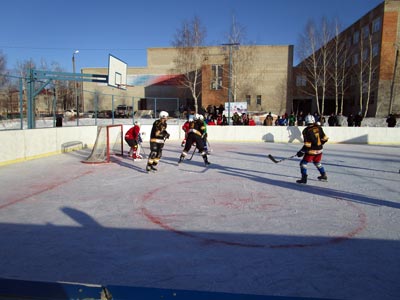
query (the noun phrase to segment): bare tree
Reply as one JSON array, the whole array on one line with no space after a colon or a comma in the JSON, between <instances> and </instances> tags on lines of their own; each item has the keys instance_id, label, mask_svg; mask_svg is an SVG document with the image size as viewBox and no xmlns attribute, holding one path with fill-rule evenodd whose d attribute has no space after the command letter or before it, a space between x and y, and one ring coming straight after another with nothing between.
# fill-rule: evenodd
<instances>
[{"instance_id":1,"label":"bare tree","mask_svg":"<svg viewBox=\"0 0 400 300\"><path fill-rule=\"evenodd\" d=\"M340 35L340 26L337 20L335 22L335 36L332 41L333 45L331 76L333 84L334 93L335 101L335 114L339 113L343 114L343 108L345 93L347 87L345 83L348 76L349 70L346 66L349 58L349 48L346 42L345 36Z\"/></svg>"},{"instance_id":2,"label":"bare tree","mask_svg":"<svg viewBox=\"0 0 400 300\"><path fill-rule=\"evenodd\" d=\"M363 52L363 56L361 60L365 60L365 69L364 67L365 72L363 77L363 83L366 88L366 94L364 114L364 119L367 115L367 114L371 97L371 90L375 87L371 86L373 85L373 75L376 71L376 67L373 63L373 48L372 35L368 33L368 35L365 40L366 40L368 46L366 48ZM361 93L360 98L360 104L364 103L363 102L363 97ZM361 105L360 107L361 111L363 108Z\"/></svg>"},{"instance_id":3,"label":"bare tree","mask_svg":"<svg viewBox=\"0 0 400 300\"><path fill-rule=\"evenodd\" d=\"M68 87L68 82L67 82L63 80L54 80L52 84L55 93L56 101L55 107L53 107L53 111L57 113L57 112L62 111L67 108L66 107L66 103L68 102L68 95L72 95L73 91L70 91ZM65 70L56 62L52 62L50 67L52 71L57 72L64 72ZM70 98L70 105L72 105L73 100L74 99Z\"/></svg>"},{"instance_id":4,"label":"bare tree","mask_svg":"<svg viewBox=\"0 0 400 300\"><path fill-rule=\"evenodd\" d=\"M16 70L19 76L24 79L28 78L30 76L29 71L30 69L34 69L36 65L32 59L29 60L23 61L17 61L16 66ZM27 95L26 91L27 89L27 85L26 87L27 81L28 80L23 80L23 89L24 95Z\"/></svg>"},{"instance_id":5,"label":"bare tree","mask_svg":"<svg viewBox=\"0 0 400 300\"><path fill-rule=\"evenodd\" d=\"M244 43L246 31L245 27L238 23L235 17L236 16L232 16L232 21L227 37L228 42L221 49L224 54L229 50L224 68L225 77L229 80L225 80L225 82L228 82L228 86L223 84L223 89L230 89L231 98L235 103L237 100L238 94L243 84L239 78L241 74L245 74L244 69L246 66L246 60L248 60L248 52L243 51L239 51L239 45Z\"/></svg>"},{"instance_id":6,"label":"bare tree","mask_svg":"<svg viewBox=\"0 0 400 300\"><path fill-rule=\"evenodd\" d=\"M321 55L321 59L320 63L321 69L321 90L322 88L321 97L321 110L317 112L320 114L324 114L325 110L325 99L327 94L328 84L331 78L329 73L329 69L332 64L333 53L334 53L332 45L330 42L333 36L332 33L332 27L326 18L323 18L321 24L321 41L322 45L320 49Z\"/></svg>"},{"instance_id":7,"label":"bare tree","mask_svg":"<svg viewBox=\"0 0 400 300\"><path fill-rule=\"evenodd\" d=\"M6 69L6 58L2 51L0 49L0 86L2 86L6 81L6 77L1 75L5 75Z\"/></svg>"},{"instance_id":8,"label":"bare tree","mask_svg":"<svg viewBox=\"0 0 400 300\"><path fill-rule=\"evenodd\" d=\"M306 26L305 33L300 36L298 50L299 56L302 61L301 66L300 65L302 74L306 79L307 83L306 87L309 86L311 87L311 92L306 88L302 91L306 94L313 95L315 98L318 112L320 112L319 103L319 85L320 81L319 56L318 49L320 44L318 40L318 35L315 23L311 20L309 20Z\"/></svg>"},{"instance_id":9,"label":"bare tree","mask_svg":"<svg viewBox=\"0 0 400 300\"><path fill-rule=\"evenodd\" d=\"M350 69L346 67L348 62L350 59L349 51L350 51L348 46L346 42L344 42L345 45L341 54L341 56L339 62L340 63L339 68L340 70L338 80L338 84L340 88L340 108L341 108L340 112L343 113L344 99L348 86L346 83L350 73Z\"/></svg>"},{"instance_id":10,"label":"bare tree","mask_svg":"<svg viewBox=\"0 0 400 300\"><path fill-rule=\"evenodd\" d=\"M324 112L325 98L327 93L328 85L331 78L330 75L329 69L332 64L332 44L328 42L333 38L332 27L325 17L323 18L319 27L311 20L307 22L305 33L300 36L298 51L299 55L302 60L301 68L309 86L311 87L311 92L305 88L304 93L315 96L318 115ZM321 101L321 108L320 105L320 99Z\"/></svg>"},{"instance_id":11,"label":"bare tree","mask_svg":"<svg viewBox=\"0 0 400 300\"><path fill-rule=\"evenodd\" d=\"M368 27L364 27L360 35L358 35L359 40L358 47L353 57L354 73L357 79L358 85L359 102L358 104L360 111L365 118L367 116L370 99L371 95L371 91L374 87L373 86L373 75L376 71L376 66L373 62L373 55L372 36L367 28Z\"/></svg>"},{"instance_id":12,"label":"bare tree","mask_svg":"<svg viewBox=\"0 0 400 300\"><path fill-rule=\"evenodd\" d=\"M181 77L180 84L185 88L189 89L194 100L195 110L196 114L198 112L199 102L201 91L201 82L202 78L201 69L204 59L204 43L206 34L206 30L202 25L199 18L195 16L191 21L183 21L182 26L177 31L172 45L177 49L177 55L174 60L175 66L175 72L184 75Z\"/></svg>"}]
</instances>

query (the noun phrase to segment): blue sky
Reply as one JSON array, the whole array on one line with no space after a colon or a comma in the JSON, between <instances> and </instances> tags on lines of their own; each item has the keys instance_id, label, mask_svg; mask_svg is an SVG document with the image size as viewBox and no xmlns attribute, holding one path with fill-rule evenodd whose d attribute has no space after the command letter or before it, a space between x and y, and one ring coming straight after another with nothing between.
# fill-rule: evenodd
<instances>
[{"instance_id":1,"label":"blue sky","mask_svg":"<svg viewBox=\"0 0 400 300\"><path fill-rule=\"evenodd\" d=\"M221 0L184 1L180 0L157 0L149 1L122 0L118 1L88 0L38 0L34 1L22 0L7 0L1 2L2 14L0 21L0 49L7 59L7 69L13 69L17 63L32 59L39 64L42 58L48 63L57 62L67 72L72 72L72 55L75 50L80 50L76 57L76 70L87 67L107 67L109 53L124 61L131 67L147 65L146 49L154 47L170 47L176 31L184 20L190 20L197 15L207 31L206 44L211 45L218 45L226 42L226 37L233 15L240 25L246 27L246 39L253 44L264 45L295 45L308 20L320 21L322 16L332 19L337 17L343 28L347 27L383 1L383 0Z\"/></svg>"}]
</instances>

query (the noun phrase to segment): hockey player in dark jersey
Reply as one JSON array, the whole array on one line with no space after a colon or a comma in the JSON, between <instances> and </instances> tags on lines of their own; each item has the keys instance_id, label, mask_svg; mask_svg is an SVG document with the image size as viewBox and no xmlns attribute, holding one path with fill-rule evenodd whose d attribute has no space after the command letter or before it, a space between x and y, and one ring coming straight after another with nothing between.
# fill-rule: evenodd
<instances>
[{"instance_id":1,"label":"hockey player in dark jersey","mask_svg":"<svg viewBox=\"0 0 400 300\"><path fill-rule=\"evenodd\" d=\"M311 162L314 164L320 173L320 176L318 176L318 180L327 181L327 176L324 168L321 162L322 158L323 146L328 140L328 138L325 134L321 126L315 123L315 118L311 115L307 115L305 119L306 127L302 132L304 144L300 151L296 152L298 157L303 157L300 163L301 179L296 181L297 183L306 184L307 182L307 164Z\"/></svg>"},{"instance_id":2,"label":"hockey player in dark jersey","mask_svg":"<svg viewBox=\"0 0 400 300\"><path fill-rule=\"evenodd\" d=\"M204 119L204 116L200 114L198 116L201 121L203 121L204 125L204 130L202 135L202 139L204 144L204 150L206 153L206 154L210 155L210 152L208 148L208 144L207 140L208 136L207 131L207 124Z\"/></svg>"},{"instance_id":3,"label":"hockey player in dark jersey","mask_svg":"<svg viewBox=\"0 0 400 300\"><path fill-rule=\"evenodd\" d=\"M164 146L165 140L169 138L170 134L166 131L167 125L167 119L169 115L167 111L161 111L159 114L159 119L154 122L151 132L150 139L150 152L146 168L146 172L153 171L157 171L156 167L158 163L162 156L162 150Z\"/></svg>"},{"instance_id":4,"label":"hockey player in dark jersey","mask_svg":"<svg viewBox=\"0 0 400 300\"><path fill-rule=\"evenodd\" d=\"M204 143L203 136L205 133L206 128L204 124L203 120L200 119L200 115L196 114L193 122L190 122L190 126L188 132L186 143L183 151L178 162L179 163L181 163L184 159L187 156L188 152L193 144L194 142L196 145L196 147L203 158L205 164L208 165L210 164L208 160L207 154L204 148Z\"/></svg>"}]
</instances>

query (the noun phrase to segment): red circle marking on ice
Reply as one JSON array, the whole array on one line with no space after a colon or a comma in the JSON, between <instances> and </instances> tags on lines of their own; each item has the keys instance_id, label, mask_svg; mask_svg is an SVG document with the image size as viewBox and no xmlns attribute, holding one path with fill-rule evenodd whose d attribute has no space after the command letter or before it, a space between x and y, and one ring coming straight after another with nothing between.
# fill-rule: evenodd
<instances>
[{"instance_id":1,"label":"red circle marking on ice","mask_svg":"<svg viewBox=\"0 0 400 300\"><path fill-rule=\"evenodd\" d=\"M157 214L145 206L147 204L156 199L159 192L165 192L165 189L171 188L170 184L169 186L159 187L145 194L140 198L143 205L140 209L141 214L147 218L152 223L164 229L185 237L197 239L209 244L221 244L231 246L236 246L254 248L269 248L273 249L282 248L302 248L322 246L341 242L349 239L355 236L364 230L367 225L367 218L363 210L349 201L338 197L331 197L330 199L343 202L352 208L355 212L357 222L353 228L346 232L340 235L319 241L315 241L315 238L308 243L284 243L268 244L233 241L204 237L194 233L179 229L168 222L168 217L176 217L176 215ZM245 204L250 201L248 198L238 198L237 203L225 201L227 194L222 195L223 200L214 202L214 204L222 206L228 209L236 209L240 207L240 204ZM252 208L261 209L281 208L281 205L272 203L262 203ZM188 186L193 185L193 182L189 181L183 181L173 184L181 187L187 184ZM214 182L219 180L217 178Z\"/></svg>"}]
</instances>

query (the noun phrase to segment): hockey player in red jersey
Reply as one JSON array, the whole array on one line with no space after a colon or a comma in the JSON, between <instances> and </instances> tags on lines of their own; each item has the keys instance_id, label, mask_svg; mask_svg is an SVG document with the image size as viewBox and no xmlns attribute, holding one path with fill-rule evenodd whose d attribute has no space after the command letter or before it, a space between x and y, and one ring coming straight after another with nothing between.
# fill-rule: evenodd
<instances>
[{"instance_id":1,"label":"hockey player in red jersey","mask_svg":"<svg viewBox=\"0 0 400 300\"><path fill-rule=\"evenodd\" d=\"M132 127L126 132L125 136L125 140L131 148L130 147L129 155L131 155L134 160L139 160L143 157L139 154L140 150L140 146L142 142L142 139L140 133L140 122L136 121L134 126Z\"/></svg>"},{"instance_id":2,"label":"hockey player in red jersey","mask_svg":"<svg viewBox=\"0 0 400 300\"><path fill-rule=\"evenodd\" d=\"M190 122L193 122L193 118L191 115L186 122L182 125L182 130L184 131L185 135L183 140L182 141L181 146L184 147L186 143L188 132L190 128Z\"/></svg>"}]
</instances>

